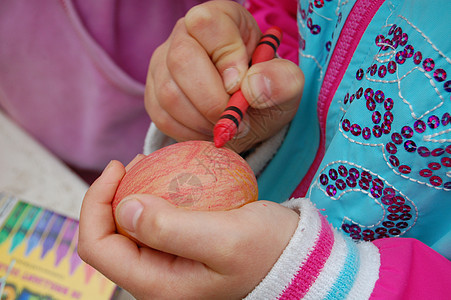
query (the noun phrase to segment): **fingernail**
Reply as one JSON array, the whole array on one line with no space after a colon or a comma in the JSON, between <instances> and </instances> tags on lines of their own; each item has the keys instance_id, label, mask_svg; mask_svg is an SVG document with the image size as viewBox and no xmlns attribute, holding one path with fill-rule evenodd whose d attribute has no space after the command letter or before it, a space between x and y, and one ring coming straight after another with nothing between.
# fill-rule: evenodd
<instances>
[{"instance_id":1,"label":"fingernail","mask_svg":"<svg viewBox=\"0 0 451 300\"><path fill-rule=\"evenodd\" d=\"M227 92L231 91L232 89L236 87L236 86L239 82L239 73L238 71L234 66L223 71L222 77L223 79L224 86Z\"/></svg>"},{"instance_id":2,"label":"fingernail","mask_svg":"<svg viewBox=\"0 0 451 300\"><path fill-rule=\"evenodd\" d=\"M261 74L254 74L249 77L249 87L254 99L252 102L252 106L256 108L265 108L271 106L270 101L271 103L271 81L265 76Z\"/></svg>"},{"instance_id":3,"label":"fingernail","mask_svg":"<svg viewBox=\"0 0 451 300\"><path fill-rule=\"evenodd\" d=\"M116 217L117 221L122 228L130 232L134 232L137 226L137 222L143 210L143 206L139 200L131 198L133 199L125 199L121 201L116 210Z\"/></svg>"}]
</instances>

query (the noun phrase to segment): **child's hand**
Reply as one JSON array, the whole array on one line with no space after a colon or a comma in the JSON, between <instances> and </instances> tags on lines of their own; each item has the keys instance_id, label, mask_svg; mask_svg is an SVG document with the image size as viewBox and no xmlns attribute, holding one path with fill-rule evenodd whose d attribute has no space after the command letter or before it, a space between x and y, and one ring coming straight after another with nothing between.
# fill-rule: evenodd
<instances>
[{"instance_id":1,"label":"child's hand","mask_svg":"<svg viewBox=\"0 0 451 300\"><path fill-rule=\"evenodd\" d=\"M272 202L258 201L235 210L215 212L189 211L183 208L176 208L163 199L148 195L139 195L123 201L117 208L116 216L122 228L127 229L129 233L150 247L139 247L129 239L117 233L112 213L111 202L117 187L125 172L124 166L114 160L90 188L84 199L80 220L80 229L78 251L83 260L90 264L120 286L124 288L140 299L166 298L171 299L231 299L244 297L264 278L285 248L296 228L299 217L294 211Z\"/></svg>"},{"instance_id":2,"label":"child's hand","mask_svg":"<svg viewBox=\"0 0 451 300\"><path fill-rule=\"evenodd\" d=\"M184 18L177 23L169 39L154 52L150 63L146 87L145 101L147 110L156 126L163 132L179 141L195 139L212 140L213 127L226 106L230 95L240 88L251 106L239 129L238 138L228 144L236 151L240 152L273 135L293 118L301 97L304 81L303 75L298 66L287 60L277 59L257 64L248 69L249 60L260 38L261 33L253 17L240 5L232 1L211 1L191 9Z\"/></svg>"}]
</instances>

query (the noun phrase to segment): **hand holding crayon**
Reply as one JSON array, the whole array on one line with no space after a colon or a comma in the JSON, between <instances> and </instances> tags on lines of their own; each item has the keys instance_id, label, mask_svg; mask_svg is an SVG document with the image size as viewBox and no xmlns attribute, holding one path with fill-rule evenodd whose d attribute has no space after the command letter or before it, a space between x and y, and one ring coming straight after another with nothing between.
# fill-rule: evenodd
<instances>
[{"instance_id":1,"label":"hand holding crayon","mask_svg":"<svg viewBox=\"0 0 451 300\"><path fill-rule=\"evenodd\" d=\"M219 120L214 127L214 142L216 147L222 147L234 137L247 109L249 105L242 92L239 90L234 93L230 99L227 107L221 115ZM268 29L262 37L252 56L251 64L254 64L273 59L281 40L282 34L280 29L274 26Z\"/></svg>"}]
</instances>

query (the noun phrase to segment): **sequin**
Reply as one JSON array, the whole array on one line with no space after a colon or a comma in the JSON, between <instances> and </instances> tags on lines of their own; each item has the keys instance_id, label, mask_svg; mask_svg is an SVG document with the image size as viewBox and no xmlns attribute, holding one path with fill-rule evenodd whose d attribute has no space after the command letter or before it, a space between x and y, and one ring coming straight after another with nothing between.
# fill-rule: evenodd
<instances>
[{"instance_id":1,"label":"sequin","mask_svg":"<svg viewBox=\"0 0 451 300\"><path fill-rule=\"evenodd\" d=\"M413 132L412 128L408 126L404 126L401 131L402 136L405 138L411 138L413 136Z\"/></svg>"},{"instance_id":2,"label":"sequin","mask_svg":"<svg viewBox=\"0 0 451 300\"><path fill-rule=\"evenodd\" d=\"M381 65L378 70L378 76L381 78L385 77L386 73L387 73L387 69L385 65Z\"/></svg>"},{"instance_id":3,"label":"sequin","mask_svg":"<svg viewBox=\"0 0 451 300\"><path fill-rule=\"evenodd\" d=\"M427 147L423 146L421 146L417 148L417 150L418 154L422 157L426 157L430 156L430 151Z\"/></svg>"},{"instance_id":4,"label":"sequin","mask_svg":"<svg viewBox=\"0 0 451 300\"><path fill-rule=\"evenodd\" d=\"M403 55L405 58L409 58L413 56L414 52L414 49L412 45L407 45L404 49Z\"/></svg>"},{"instance_id":5,"label":"sequin","mask_svg":"<svg viewBox=\"0 0 451 300\"><path fill-rule=\"evenodd\" d=\"M349 99L349 102L352 103L354 101L355 97L355 96L356 95L352 94Z\"/></svg>"},{"instance_id":6,"label":"sequin","mask_svg":"<svg viewBox=\"0 0 451 300\"><path fill-rule=\"evenodd\" d=\"M338 189L340 190L344 190L346 187L346 183L343 181L345 180L339 179L337 180L336 180L335 184Z\"/></svg>"},{"instance_id":7,"label":"sequin","mask_svg":"<svg viewBox=\"0 0 451 300\"><path fill-rule=\"evenodd\" d=\"M326 189L327 194L332 197L335 196L337 191L336 190L335 186L333 185L328 185Z\"/></svg>"},{"instance_id":8,"label":"sequin","mask_svg":"<svg viewBox=\"0 0 451 300\"><path fill-rule=\"evenodd\" d=\"M327 185L329 180L327 175L323 174L321 174L320 177L320 183L325 186L326 185Z\"/></svg>"},{"instance_id":9,"label":"sequin","mask_svg":"<svg viewBox=\"0 0 451 300\"><path fill-rule=\"evenodd\" d=\"M372 99L374 95L374 91L370 88L367 88L364 93L364 95L366 100L371 99Z\"/></svg>"},{"instance_id":10,"label":"sequin","mask_svg":"<svg viewBox=\"0 0 451 300\"><path fill-rule=\"evenodd\" d=\"M387 232L387 229L382 227L378 227L380 228L375 229L375 232L379 234L382 234Z\"/></svg>"},{"instance_id":11,"label":"sequin","mask_svg":"<svg viewBox=\"0 0 451 300\"><path fill-rule=\"evenodd\" d=\"M395 25L394 23L389 30L388 33L390 35L392 35L397 27L396 23Z\"/></svg>"},{"instance_id":12,"label":"sequin","mask_svg":"<svg viewBox=\"0 0 451 300\"><path fill-rule=\"evenodd\" d=\"M344 119L342 122L342 126L343 130L347 132L348 131L350 130L350 121L348 119Z\"/></svg>"},{"instance_id":13,"label":"sequin","mask_svg":"<svg viewBox=\"0 0 451 300\"><path fill-rule=\"evenodd\" d=\"M446 151L442 148L437 148L435 149L431 152L432 156L437 157L443 155L445 152Z\"/></svg>"},{"instance_id":14,"label":"sequin","mask_svg":"<svg viewBox=\"0 0 451 300\"><path fill-rule=\"evenodd\" d=\"M382 136L382 129L379 125L375 125L374 127L373 125L373 135L378 138Z\"/></svg>"},{"instance_id":15,"label":"sequin","mask_svg":"<svg viewBox=\"0 0 451 300\"><path fill-rule=\"evenodd\" d=\"M389 161L392 166L397 167L399 166L399 162L398 158L394 155L392 155L389 157Z\"/></svg>"},{"instance_id":16,"label":"sequin","mask_svg":"<svg viewBox=\"0 0 451 300\"><path fill-rule=\"evenodd\" d=\"M346 180L347 185L352 188L356 186L357 183L355 178L352 176L348 176Z\"/></svg>"},{"instance_id":17,"label":"sequin","mask_svg":"<svg viewBox=\"0 0 451 300\"><path fill-rule=\"evenodd\" d=\"M445 70L441 69L436 69L433 76L434 76L435 80L438 82L444 82L442 81L446 80L447 74Z\"/></svg>"},{"instance_id":18,"label":"sequin","mask_svg":"<svg viewBox=\"0 0 451 300\"><path fill-rule=\"evenodd\" d=\"M385 122L385 121L381 124L382 132L385 134L389 134L391 131L391 123Z\"/></svg>"},{"instance_id":19,"label":"sequin","mask_svg":"<svg viewBox=\"0 0 451 300\"><path fill-rule=\"evenodd\" d=\"M388 215L387 214L387 219L389 219L391 221L396 221L400 218L399 217L396 213L392 213ZM391 206L392 207L391 205L389 208L389 210Z\"/></svg>"},{"instance_id":20,"label":"sequin","mask_svg":"<svg viewBox=\"0 0 451 300\"><path fill-rule=\"evenodd\" d=\"M395 223L391 221L385 221L381 224L385 227L390 228L395 226Z\"/></svg>"},{"instance_id":21,"label":"sequin","mask_svg":"<svg viewBox=\"0 0 451 300\"><path fill-rule=\"evenodd\" d=\"M413 57L413 59L414 63L418 65L419 64L421 63L422 59L422 53L419 51L415 53Z\"/></svg>"},{"instance_id":22,"label":"sequin","mask_svg":"<svg viewBox=\"0 0 451 300\"><path fill-rule=\"evenodd\" d=\"M381 197L382 193L383 192L379 189L377 189L373 187L370 191L372 196L376 198L377 198Z\"/></svg>"},{"instance_id":23,"label":"sequin","mask_svg":"<svg viewBox=\"0 0 451 300\"><path fill-rule=\"evenodd\" d=\"M451 190L451 182L447 182L444 184L444 188L448 190Z\"/></svg>"},{"instance_id":24,"label":"sequin","mask_svg":"<svg viewBox=\"0 0 451 300\"><path fill-rule=\"evenodd\" d=\"M367 109L370 111L374 111L376 107L376 102L372 99L371 98L367 100L366 105Z\"/></svg>"},{"instance_id":25,"label":"sequin","mask_svg":"<svg viewBox=\"0 0 451 300\"><path fill-rule=\"evenodd\" d=\"M385 188L383 192L385 196L392 198L394 197L396 193L394 189L389 187L387 188Z\"/></svg>"},{"instance_id":26,"label":"sequin","mask_svg":"<svg viewBox=\"0 0 451 300\"><path fill-rule=\"evenodd\" d=\"M345 96L343 102L344 100L344 104L348 104L347 103L349 99L349 94L348 92Z\"/></svg>"},{"instance_id":27,"label":"sequin","mask_svg":"<svg viewBox=\"0 0 451 300\"><path fill-rule=\"evenodd\" d=\"M310 32L314 35L316 35L320 33L321 31L321 27L318 25L314 25L310 28Z\"/></svg>"},{"instance_id":28,"label":"sequin","mask_svg":"<svg viewBox=\"0 0 451 300\"><path fill-rule=\"evenodd\" d=\"M403 64L405 61L406 60L403 55L403 51L400 51L396 53L395 57L395 61L399 64Z\"/></svg>"},{"instance_id":29,"label":"sequin","mask_svg":"<svg viewBox=\"0 0 451 300\"><path fill-rule=\"evenodd\" d=\"M451 158L449 157L443 157L441 160L441 164L446 167L451 167Z\"/></svg>"},{"instance_id":30,"label":"sequin","mask_svg":"<svg viewBox=\"0 0 451 300\"><path fill-rule=\"evenodd\" d=\"M325 46L327 51L329 52L331 48L332 44L331 41L327 41L329 42L326 42Z\"/></svg>"},{"instance_id":31,"label":"sequin","mask_svg":"<svg viewBox=\"0 0 451 300\"><path fill-rule=\"evenodd\" d=\"M338 168L338 174L339 172L340 176L345 177L347 176L348 172L347 168L343 165L340 165Z\"/></svg>"},{"instance_id":32,"label":"sequin","mask_svg":"<svg viewBox=\"0 0 451 300\"><path fill-rule=\"evenodd\" d=\"M426 177L426 178L431 176L433 172L431 170L427 169L424 169L420 170L419 174L421 175L419 176L425 177Z\"/></svg>"},{"instance_id":33,"label":"sequin","mask_svg":"<svg viewBox=\"0 0 451 300\"><path fill-rule=\"evenodd\" d=\"M423 67L425 71L429 71L428 72L433 70L435 66L435 64L434 60L430 58L426 58L423 62Z\"/></svg>"},{"instance_id":34,"label":"sequin","mask_svg":"<svg viewBox=\"0 0 451 300\"><path fill-rule=\"evenodd\" d=\"M360 87L356 94L357 99L360 99L361 95L362 97L363 92L363 88L361 87Z\"/></svg>"},{"instance_id":35,"label":"sequin","mask_svg":"<svg viewBox=\"0 0 451 300\"><path fill-rule=\"evenodd\" d=\"M374 99L377 103L382 103L385 99L385 97L384 93L380 90L378 90L375 92Z\"/></svg>"},{"instance_id":36,"label":"sequin","mask_svg":"<svg viewBox=\"0 0 451 300\"><path fill-rule=\"evenodd\" d=\"M389 230L389 234L396 236L397 236L402 232L397 228L393 228Z\"/></svg>"},{"instance_id":37,"label":"sequin","mask_svg":"<svg viewBox=\"0 0 451 300\"><path fill-rule=\"evenodd\" d=\"M364 170L361 174L361 178L366 181L370 182L372 180L372 176L369 172L365 171Z\"/></svg>"},{"instance_id":38,"label":"sequin","mask_svg":"<svg viewBox=\"0 0 451 300\"><path fill-rule=\"evenodd\" d=\"M436 162L432 162L428 164L428 168L432 170L439 170L441 168L441 164Z\"/></svg>"},{"instance_id":39,"label":"sequin","mask_svg":"<svg viewBox=\"0 0 451 300\"><path fill-rule=\"evenodd\" d=\"M362 178L363 179L359 180L359 186L364 190L368 190L369 188L369 182L366 180Z\"/></svg>"},{"instance_id":40,"label":"sequin","mask_svg":"<svg viewBox=\"0 0 451 300\"><path fill-rule=\"evenodd\" d=\"M349 175L356 179L358 179L360 175L359 171L355 168L350 168L349 171Z\"/></svg>"},{"instance_id":41,"label":"sequin","mask_svg":"<svg viewBox=\"0 0 451 300\"><path fill-rule=\"evenodd\" d=\"M388 153L392 154L396 154L397 152L397 148L395 144L390 142L386 144L386 149Z\"/></svg>"},{"instance_id":42,"label":"sequin","mask_svg":"<svg viewBox=\"0 0 451 300\"><path fill-rule=\"evenodd\" d=\"M315 0L314 3L315 7L318 8L322 8L324 5L324 0Z\"/></svg>"},{"instance_id":43,"label":"sequin","mask_svg":"<svg viewBox=\"0 0 451 300\"><path fill-rule=\"evenodd\" d=\"M401 207L397 205L390 205L387 209L390 213L395 214L401 211ZM397 215L395 216L394 216L389 220L395 220L399 219L399 216Z\"/></svg>"},{"instance_id":44,"label":"sequin","mask_svg":"<svg viewBox=\"0 0 451 300\"><path fill-rule=\"evenodd\" d=\"M441 121L443 126L445 126L449 124L451 120L451 117L449 113L446 113L442 116Z\"/></svg>"},{"instance_id":45,"label":"sequin","mask_svg":"<svg viewBox=\"0 0 451 300\"><path fill-rule=\"evenodd\" d=\"M439 176L432 176L431 178L430 176L429 182L434 186L438 186L442 185L443 181L442 180Z\"/></svg>"},{"instance_id":46,"label":"sequin","mask_svg":"<svg viewBox=\"0 0 451 300\"><path fill-rule=\"evenodd\" d=\"M366 127L365 126L362 130L362 137L366 140L368 140L371 136L371 132L370 128Z\"/></svg>"},{"instance_id":47,"label":"sequin","mask_svg":"<svg viewBox=\"0 0 451 300\"><path fill-rule=\"evenodd\" d=\"M399 196L395 196L394 198L394 202L395 204L400 206L399 212L400 210L401 212L401 207L402 209L401 204L402 206L405 202L405 199L403 197Z\"/></svg>"},{"instance_id":48,"label":"sequin","mask_svg":"<svg viewBox=\"0 0 451 300\"><path fill-rule=\"evenodd\" d=\"M397 63L396 65L395 61L390 61L387 66L387 69L390 74L392 74L396 72L397 68Z\"/></svg>"},{"instance_id":49,"label":"sequin","mask_svg":"<svg viewBox=\"0 0 451 300\"><path fill-rule=\"evenodd\" d=\"M388 111L384 113L384 120L387 124L391 124L393 122L394 118L393 114L389 111Z\"/></svg>"},{"instance_id":50,"label":"sequin","mask_svg":"<svg viewBox=\"0 0 451 300\"><path fill-rule=\"evenodd\" d=\"M382 203L386 205L391 205L393 202L393 197L389 197L385 195L381 198Z\"/></svg>"},{"instance_id":51,"label":"sequin","mask_svg":"<svg viewBox=\"0 0 451 300\"><path fill-rule=\"evenodd\" d=\"M384 189L384 184L382 180L378 178L375 178L372 183L374 188L380 190L382 194L383 187Z\"/></svg>"},{"instance_id":52,"label":"sequin","mask_svg":"<svg viewBox=\"0 0 451 300\"><path fill-rule=\"evenodd\" d=\"M358 80L362 80L364 75L364 73L363 68L362 70L361 68L357 70L356 75L356 79Z\"/></svg>"},{"instance_id":53,"label":"sequin","mask_svg":"<svg viewBox=\"0 0 451 300\"><path fill-rule=\"evenodd\" d=\"M406 33L402 33L401 39L400 39L399 43L401 46L405 46L407 44L408 40L408 35Z\"/></svg>"},{"instance_id":54,"label":"sequin","mask_svg":"<svg viewBox=\"0 0 451 300\"><path fill-rule=\"evenodd\" d=\"M400 39L402 35L402 29L401 27L397 27L395 31L394 32L394 39Z\"/></svg>"},{"instance_id":55,"label":"sequin","mask_svg":"<svg viewBox=\"0 0 451 300\"><path fill-rule=\"evenodd\" d=\"M416 144L415 142L411 140L407 140L404 144L404 147L407 152L415 152L417 148Z\"/></svg>"},{"instance_id":56,"label":"sequin","mask_svg":"<svg viewBox=\"0 0 451 300\"><path fill-rule=\"evenodd\" d=\"M445 91L450 92L451 92L451 80L449 81L448 81L444 83L444 87Z\"/></svg>"},{"instance_id":57,"label":"sequin","mask_svg":"<svg viewBox=\"0 0 451 300\"><path fill-rule=\"evenodd\" d=\"M451 154L451 144L450 146L449 144L445 150L448 154Z\"/></svg>"},{"instance_id":58,"label":"sequin","mask_svg":"<svg viewBox=\"0 0 451 300\"><path fill-rule=\"evenodd\" d=\"M399 171L403 174L407 174L411 173L411 168L409 166L405 165L400 165L398 168Z\"/></svg>"},{"instance_id":59,"label":"sequin","mask_svg":"<svg viewBox=\"0 0 451 300\"><path fill-rule=\"evenodd\" d=\"M393 108L394 104L393 100L391 99L393 98L386 98L384 102L384 108L387 110L391 110Z\"/></svg>"},{"instance_id":60,"label":"sequin","mask_svg":"<svg viewBox=\"0 0 451 300\"><path fill-rule=\"evenodd\" d=\"M419 133L423 133L426 129L426 125L424 121L420 120L416 120L418 121L415 121L414 126L415 131Z\"/></svg>"},{"instance_id":61,"label":"sequin","mask_svg":"<svg viewBox=\"0 0 451 300\"><path fill-rule=\"evenodd\" d=\"M332 180L336 180L338 177L338 172L334 169L333 168L329 170L329 176Z\"/></svg>"},{"instance_id":62,"label":"sequin","mask_svg":"<svg viewBox=\"0 0 451 300\"><path fill-rule=\"evenodd\" d=\"M351 126L351 131L350 129L351 134L353 134L355 136L359 136L361 133L361 128L358 124L354 124L352 125Z\"/></svg>"},{"instance_id":63,"label":"sequin","mask_svg":"<svg viewBox=\"0 0 451 300\"><path fill-rule=\"evenodd\" d=\"M406 222L400 222L396 224L396 226L397 228L404 229L408 227L408 223Z\"/></svg>"},{"instance_id":64,"label":"sequin","mask_svg":"<svg viewBox=\"0 0 451 300\"><path fill-rule=\"evenodd\" d=\"M438 117L434 115L428 118L428 122L427 123L430 128L433 129L437 128L440 124L440 121Z\"/></svg>"},{"instance_id":65,"label":"sequin","mask_svg":"<svg viewBox=\"0 0 451 300\"><path fill-rule=\"evenodd\" d=\"M381 113L378 111L374 111L372 115L372 120L374 124L376 124L380 123L380 122L382 118Z\"/></svg>"},{"instance_id":66,"label":"sequin","mask_svg":"<svg viewBox=\"0 0 451 300\"><path fill-rule=\"evenodd\" d=\"M399 145L403 142L403 140L402 136L398 133L394 132L391 136L392 141L396 144Z\"/></svg>"}]
</instances>

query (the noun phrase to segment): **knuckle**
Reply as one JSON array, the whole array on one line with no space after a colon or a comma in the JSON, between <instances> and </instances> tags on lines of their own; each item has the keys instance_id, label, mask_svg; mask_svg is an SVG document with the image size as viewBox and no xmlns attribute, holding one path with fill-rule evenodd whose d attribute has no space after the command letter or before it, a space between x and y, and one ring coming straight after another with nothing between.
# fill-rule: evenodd
<instances>
[{"instance_id":1,"label":"knuckle","mask_svg":"<svg viewBox=\"0 0 451 300\"><path fill-rule=\"evenodd\" d=\"M204 29L211 24L215 22L216 16L215 10L209 5L199 5L194 7L189 10L185 17L185 23L186 27L189 32L193 32Z\"/></svg>"}]
</instances>

